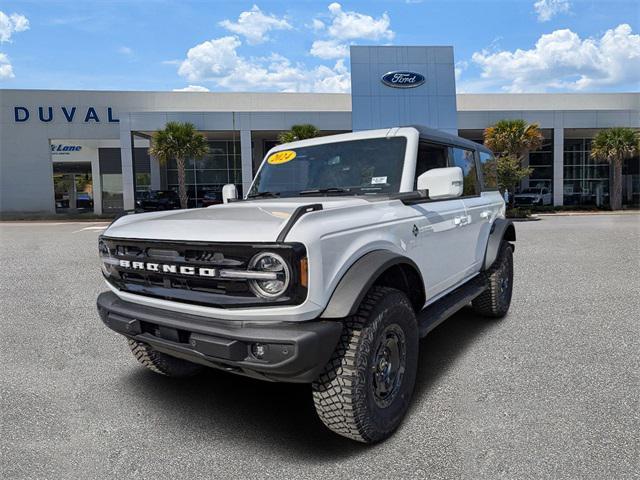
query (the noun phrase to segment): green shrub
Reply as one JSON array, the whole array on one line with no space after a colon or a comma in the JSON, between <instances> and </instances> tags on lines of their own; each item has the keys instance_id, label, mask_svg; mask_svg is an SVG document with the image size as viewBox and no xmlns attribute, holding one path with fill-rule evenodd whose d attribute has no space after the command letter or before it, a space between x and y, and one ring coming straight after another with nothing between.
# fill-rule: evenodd
<instances>
[{"instance_id":1,"label":"green shrub","mask_svg":"<svg viewBox=\"0 0 640 480\"><path fill-rule=\"evenodd\" d=\"M508 208L506 211L506 217L509 218L527 218L531 216L531 210L520 207L515 207L513 208Z\"/></svg>"}]
</instances>

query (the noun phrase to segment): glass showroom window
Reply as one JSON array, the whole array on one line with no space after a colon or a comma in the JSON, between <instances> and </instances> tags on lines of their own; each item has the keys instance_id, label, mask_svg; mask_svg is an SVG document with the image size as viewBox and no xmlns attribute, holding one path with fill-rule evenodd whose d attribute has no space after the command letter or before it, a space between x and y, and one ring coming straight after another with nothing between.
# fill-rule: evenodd
<instances>
[{"instance_id":1,"label":"glass showroom window","mask_svg":"<svg viewBox=\"0 0 640 480\"><path fill-rule=\"evenodd\" d=\"M228 141L209 141L209 152L203 159L197 160L190 159L186 163L186 181L189 200L189 207L198 207L203 206L203 202L213 197L212 192L220 193L223 185L230 183L235 183L240 194L242 185L240 142ZM167 185L169 189L178 190L177 170L176 163L173 159L167 165Z\"/></svg>"},{"instance_id":2,"label":"glass showroom window","mask_svg":"<svg viewBox=\"0 0 640 480\"><path fill-rule=\"evenodd\" d=\"M529 178L529 187L539 188L547 188L551 193L553 189L553 131L543 132L545 136L541 148L533 152L529 152L529 165L533 170Z\"/></svg>"},{"instance_id":3,"label":"glass showroom window","mask_svg":"<svg viewBox=\"0 0 640 480\"><path fill-rule=\"evenodd\" d=\"M565 139L564 146L564 205L592 205L601 206L609 203L609 165L590 158L591 139Z\"/></svg>"}]
</instances>

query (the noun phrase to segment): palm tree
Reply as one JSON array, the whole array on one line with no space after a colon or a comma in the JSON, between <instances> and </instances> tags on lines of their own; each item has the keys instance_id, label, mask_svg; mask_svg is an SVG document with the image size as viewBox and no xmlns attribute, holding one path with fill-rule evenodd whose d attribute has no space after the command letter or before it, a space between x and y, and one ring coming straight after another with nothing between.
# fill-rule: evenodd
<instances>
[{"instance_id":1,"label":"palm tree","mask_svg":"<svg viewBox=\"0 0 640 480\"><path fill-rule=\"evenodd\" d=\"M608 162L613 169L612 182L610 193L610 206L612 210L617 210L622 208L622 168L624 160L632 158L639 154L640 150L640 134L630 128L622 127L616 127L598 132L591 144L591 151L590 155L592 159Z\"/></svg>"},{"instance_id":2,"label":"palm tree","mask_svg":"<svg viewBox=\"0 0 640 480\"><path fill-rule=\"evenodd\" d=\"M529 124L521 119L506 119L499 121L484 131L484 142L495 154L497 158L498 182L500 188L510 190L512 194L516 187L521 181L532 173L532 168L522 167L522 161L527 154L540 148L544 140L537 123ZM513 194L509 201L513 206Z\"/></svg>"},{"instance_id":3,"label":"palm tree","mask_svg":"<svg viewBox=\"0 0 640 480\"><path fill-rule=\"evenodd\" d=\"M317 137L319 135L319 131L314 125L308 124L300 124L298 125L293 125L289 131L281 132L278 137L279 143L287 143L305 139Z\"/></svg>"},{"instance_id":4,"label":"palm tree","mask_svg":"<svg viewBox=\"0 0 640 480\"><path fill-rule=\"evenodd\" d=\"M179 195L181 208L187 208L188 197L187 194L185 176L185 164L187 159L199 159L205 156L209 150L206 138L201 134L197 132L194 125L190 123L172 122L168 122L163 130L154 132L149 150L150 155L156 157L161 164L165 164L172 159L176 160L178 175L178 181Z\"/></svg>"},{"instance_id":5,"label":"palm tree","mask_svg":"<svg viewBox=\"0 0 640 480\"><path fill-rule=\"evenodd\" d=\"M529 124L519 118L514 120L501 120L484 130L484 142L498 157L503 156L513 156L522 159L530 152L539 149L542 145L544 138L537 123Z\"/></svg>"}]
</instances>

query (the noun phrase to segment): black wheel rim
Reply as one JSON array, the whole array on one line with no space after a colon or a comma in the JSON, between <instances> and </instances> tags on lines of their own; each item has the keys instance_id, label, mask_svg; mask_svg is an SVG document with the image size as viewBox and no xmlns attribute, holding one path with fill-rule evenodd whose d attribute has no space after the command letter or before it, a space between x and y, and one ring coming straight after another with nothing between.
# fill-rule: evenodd
<instances>
[{"instance_id":1,"label":"black wheel rim","mask_svg":"<svg viewBox=\"0 0 640 480\"><path fill-rule=\"evenodd\" d=\"M509 290L509 286L510 282L508 277L505 272L502 277L500 281L500 295L503 300L507 298Z\"/></svg>"},{"instance_id":2,"label":"black wheel rim","mask_svg":"<svg viewBox=\"0 0 640 480\"><path fill-rule=\"evenodd\" d=\"M372 367L372 386L374 399L377 405L381 408L385 408L391 404L397 396L401 386L406 366L406 344L404 332L399 325L394 324L386 327L379 338L375 351Z\"/></svg>"},{"instance_id":3,"label":"black wheel rim","mask_svg":"<svg viewBox=\"0 0 640 480\"><path fill-rule=\"evenodd\" d=\"M511 269L508 260L502 266L501 270L501 274L499 280L499 290L498 295L501 303L504 305L509 303L511 292Z\"/></svg>"}]
</instances>

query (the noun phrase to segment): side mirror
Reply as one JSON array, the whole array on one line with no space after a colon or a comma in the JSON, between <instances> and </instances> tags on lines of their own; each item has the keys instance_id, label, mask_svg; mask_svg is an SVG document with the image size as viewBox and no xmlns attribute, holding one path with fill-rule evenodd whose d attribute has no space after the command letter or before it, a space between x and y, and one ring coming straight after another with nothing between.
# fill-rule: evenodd
<instances>
[{"instance_id":1,"label":"side mirror","mask_svg":"<svg viewBox=\"0 0 640 480\"><path fill-rule=\"evenodd\" d=\"M223 186L222 191L222 199L223 203L227 204L230 200L234 200L238 198L237 188L236 188L235 184L227 184Z\"/></svg>"},{"instance_id":2,"label":"side mirror","mask_svg":"<svg viewBox=\"0 0 640 480\"><path fill-rule=\"evenodd\" d=\"M435 168L427 171L419 176L417 180L417 190L428 190L430 199L440 199L453 198L461 196L463 192L463 175L461 167L450 167L446 168Z\"/></svg>"}]
</instances>

